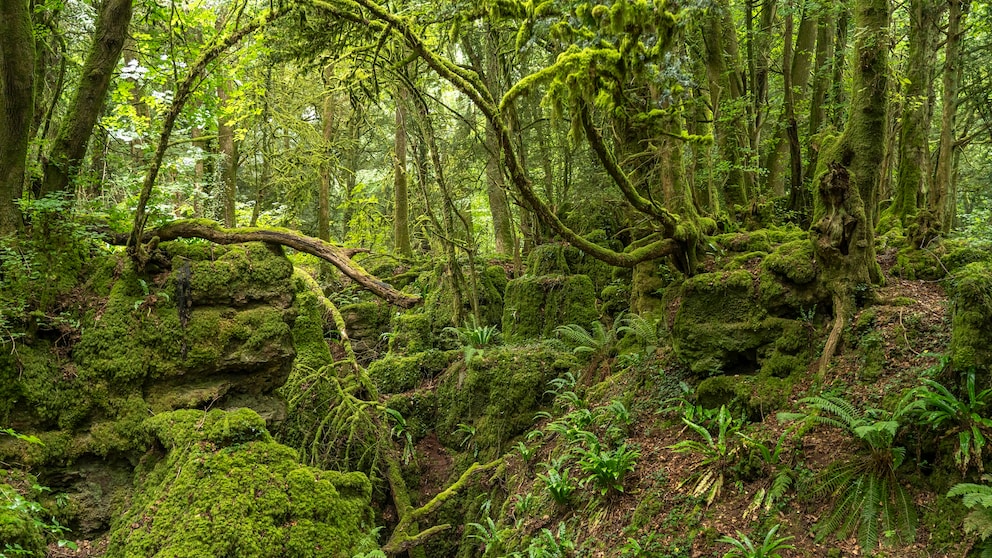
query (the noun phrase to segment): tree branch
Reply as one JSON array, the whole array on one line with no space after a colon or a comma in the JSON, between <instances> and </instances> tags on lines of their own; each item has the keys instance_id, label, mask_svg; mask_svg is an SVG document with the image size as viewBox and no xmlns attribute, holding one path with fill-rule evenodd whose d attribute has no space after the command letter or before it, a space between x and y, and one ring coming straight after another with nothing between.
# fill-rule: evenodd
<instances>
[{"instance_id":1,"label":"tree branch","mask_svg":"<svg viewBox=\"0 0 992 558\"><path fill-rule=\"evenodd\" d=\"M157 237L159 241L167 241L182 238L200 238L219 244L234 244L258 241L283 245L315 256L335 266L344 274L366 289L390 303L403 308L410 308L421 302L421 298L403 293L372 275L349 258L363 249L350 249L334 245L316 238L306 236L288 229L270 228L225 228L212 221L206 220L181 220L169 223L153 231L148 232L140 239L143 243Z\"/></svg>"}]
</instances>

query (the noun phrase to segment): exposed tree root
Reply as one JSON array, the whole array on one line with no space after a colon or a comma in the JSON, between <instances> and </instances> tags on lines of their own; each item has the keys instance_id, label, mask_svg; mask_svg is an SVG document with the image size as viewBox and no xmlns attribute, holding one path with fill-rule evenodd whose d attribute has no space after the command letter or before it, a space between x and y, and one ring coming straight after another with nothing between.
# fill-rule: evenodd
<instances>
[{"instance_id":1,"label":"exposed tree root","mask_svg":"<svg viewBox=\"0 0 992 558\"><path fill-rule=\"evenodd\" d=\"M831 360L837 351L846 322L847 318L847 307L842 296L836 293L833 293L834 322L827 340L820 360L818 373L819 379L824 379Z\"/></svg>"}]
</instances>

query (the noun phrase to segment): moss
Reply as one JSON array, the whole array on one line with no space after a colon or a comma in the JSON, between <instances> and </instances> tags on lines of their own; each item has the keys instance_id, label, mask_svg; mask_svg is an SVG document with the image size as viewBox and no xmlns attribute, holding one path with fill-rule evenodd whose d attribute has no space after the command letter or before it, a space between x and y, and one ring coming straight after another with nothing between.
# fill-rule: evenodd
<instances>
[{"instance_id":1,"label":"moss","mask_svg":"<svg viewBox=\"0 0 992 558\"><path fill-rule=\"evenodd\" d=\"M49 518L41 516L41 512L32 510L39 505L35 500L39 494L22 494L11 485L1 481L9 480L10 473L6 471L0 471L7 474L0 475L0 499L5 503L0 509L0 554L4 553L8 546L12 549L19 548L17 554L32 557L45 557L46 537L41 524ZM36 483L33 478L29 477L28 486Z\"/></svg>"},{"instance_id":2,"label":"moss","mask_svg":"<svg viewBox=\"0 0 992 558\"><path fill-rule=\"evenodd\" d=\"M963 370L973 367L988 369L992 364L992 264L985 262L975 262L967 265L960 269L948 283L953 306L950 350L952 361L956 369Z\"/></svg>"},{"instance_id":3,"label":"moss","mask_svg":"<svg viewBox=\"0 0 992 558\"><path fill-rule=\"evenodd\" d=\"M605 287L601 292L599 297L602 302L601 307L602 314L611 317L616 317L629 309L631 293L629 287L621 283L614 283Z\"/></svg>"},{"instance_id":4,"label":"moss","mask_svg":"<svg viewBox=\"0 0 992 558\"><path fill-rule=\"evenodd\" d=\"M891 271L893 275L906 279L937 280L943 278L947 272L937 253L929 250L919 250L912 247L906 247L898 251L896 258L896 264Z\"/></svg>"},{"instance_id":5,"label":"moss","mask_svg":"<svg viewBox=\"0 0 992 558\"><path fill-rule=\"evenodd\" d=\"M326 472L298 465L296 451L272 442L261 418L247 409L229 413L217 410L206 413L198 411L177 411L158 415L148 420L145 426L167 449L163 459L149 453L139 470L139 484L132 505L113 525L107 557L133 557L238 556L243 558L294 556L350 556L356 544L371 527L371 484L363 474Z\"/></svg>"},{"instance_id":6,"label":"moss","mask_svg":"<svg viewBox=\"0 0 992 558\"><path fill-rule=\"evenodd\" d=\"M389 352L401 355L410 355L431 349L434 344L430 324L430 316L426 313L421 312L417 313L402 313L395 316L392 322L392 333L389 339Z\"/></svg>"},{"instance_id":7,"label":"moss","mask_svg":"<svg viewBox=\"0 0 992 558\"><path fill-rule=\"evenodd\" d=\"M775 352L770 357L763 361L760 373L763 376L768 376L778 378L787 378L795 374L803 373L807 368L807 364L805 360L796 356Z\"/></svg>"},{"instance_id":8,"label":"moss","mask_svg":"<svg viewBox=\"0 0 992 558\"><path fill-rule=\"evenodd\" d=\"M389 354L371 363L368 368L369 376L377 386L382 393L398 393L413 389L424 381L440 375L459 355L459 351L449 351L430 350L407 356Z\"/></svg>"},{"instance_id":9,"label":"moss","mask_svg":"<svg viewBox=\"0 0 992 558\"><path fill-rule=\"evenodd\" d=\"M755 376L741 375L728 376L717 376L705 379L697 386L696 397L699 404L707 408L717 408L725 404L728 408L741 410L750 420L760 420L765 416L781 408L786 404L794 381L788 378L780 378L763 374Z\"/></svg>"},{"instance_id":10,"label":"moss","mask_svg":"<svg viewBox=\"0 0 992 558\"><path fill-rule=\"evenodd\" d=\"M801 239L782 244L765 258L763 265L766 269L780 276L797 285L803 285L811 282L816 279L817 273L812 243L807 239Z\"/></svg>"},{"instance_id":11,"label":"moss","mask_svg":"<svg viewBox=\"0 0 992 558\"><path fill-rule=\"evenodd\" d=\"M571 273L565 255L565 245L559 243L536 245L529 254L527 262L527 273L532 276L555 275L568 275Z\"/></svg>"},{"instance_id":12,"label":"moss","mask_svg":"<svg viewBox=\"0 0 992 558\"><path fill-rule=\"evenodd\" d=\"M317 295L306 288L300 288L296 293L295 301L296 315L291 332L296 355L294 366L310 370L317 370L322 366L333 361L325 336L325 311Z\"/></svg>"},{"instance_id":13,"label":"moss","mask_svg":"<svg viewBox=\"0 0 992 558\"><path fill-rule=\"evenodd\" d=\"M437 393L433 391L421 390L421 391L399 394L388 397L385 403L386 407L397 411L405 418L407 430L416 442L434 430L437 421L438 403Z\"/></svg>"},{"instance_id":14,"label":"moss","mask_svg":"<svg viewBox=\"0 0 992 558\"><path fill-rule=\"evenodd\" d=\"M451 369L437 390L438 419L437 433L443 445L460 449L462 440L455 432L460 422L474 425L476 432L472 440L485 456L501 455L507 441L531 428L534 414L540 407L548 403L547 382L576 366L574 357L561 353L545 344L519 347L501 347L486 351L481 360L471 366L459 364Z\"/></svg>"},{"instance_id":15,"label":"moss","mask_svg":"<svg viewBox=\"0 0 992 558\"><path fill-rule=\"evenodd\" d=\"M262 243L250 243L222 247L209 244L204 245L181 242L163 243L164 248L173 256L173 271L177 272L189 261L191 272L189 278L193 302L198 305L215 304L231 305L262 301L288 306L292 299L291 280L293 267L279 246Z\"/></svg>"},{"instance_id":16,"label":"moss","mask_svg":"<svg viewBox=\"0 0 992 558\"><path fill-rule=\"evenodd\" d=\"M340 311L348 326L349 334L356 338L377 338L388 330L393 314L392 308L384 302L376 301L372 302L363 302L341 306Z\"/></svg>"},{"instance_id":17,"label":"moss","mask_svg":"<svg viewBox=\"0 0 992 558\"><path fill-rule=\"evenodd\" d=\"M595 292L591 280L582 274L573 276L544 276L538 277L526 276L510 281L507 285L502 323L504 338L509 342L541 337L551 336L558 325L574 323L585 325L598 318L595 303Z\"/></svg>"}]
</instances>

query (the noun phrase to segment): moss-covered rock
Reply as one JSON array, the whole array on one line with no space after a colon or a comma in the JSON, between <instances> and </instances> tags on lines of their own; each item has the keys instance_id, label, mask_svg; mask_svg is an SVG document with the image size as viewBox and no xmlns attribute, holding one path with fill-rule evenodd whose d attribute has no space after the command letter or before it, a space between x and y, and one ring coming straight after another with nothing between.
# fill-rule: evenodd
<instances>
[{"instance_id":1,"label":"moss-covered rock","mask_svg":"<svg viewBox=\"0 0 992 558\"><path fill-rule=\"evenodd\" d=\"M293 299L290 280L293 270L292 263L286 258L280 246L262 243L248 243L240 245L222 246L196 241L177 241L163 244L163 248L171 255L174 274L185 273L182 268L189 264L188 278L191 289L193 305L241 305L253 302L264 301L271 304L279 303L287 307Z\"/></svg>"},{"instance_id":2,"label":"moss-covered rock","mask_svg":"<svg viewBox=\"0 0 992 558\"><path fill-rule=\"evenodd\" d=\"M671 328L674 349L679 357L696 374L710 375L718 373L755 373L761 368L763 362L777 352L796 354L804 349L802 326L795 320L774 316L761 304L757 284L761 286L747 270L701 274L686 280L678 292L677 309ZM782 339L794 341L780 345Z\"/></svg>"},{"instance_id":3,"label":"moss-covered rock","mask_svg":"<svg viewBox=\"0 0 992 558\"><path fill-rule=\"evenodd\" d=\"M596 309L596 293L590 279L583 275L564 276L554 275L537 277L528 275L508 282L506 291L502 324L503 335L507 342L511 342L541 337L551 336L555 328L564 324L579 324L585 326L598 317Z\"/></svg>"},{"instance_id":4,"label":"moss-covered rock","mask_svg":"<svg viewBox=\"0 0 992 558\"><path fill-rule=\"evenodd\" d=\"M953 317L950 349L952 361L956 369L963 370L972 367L987 369L992 365L992 264L984 261L969 264L958 270L954 277L948 281L950 294L953 302Z\"/></svg>"},{"instance_id":5,"label":"moss-covered rock","mask_svg":"<svg viewBox=\"0 0 992 558\"><path fill-rule=\"evenodd\" d=\"M424 381L440 375L461 353L457 351L441 351L433 349L408 356L396 355L391 353L371 363L368 368L368 373L370 377L382 393L399 393L413 389Z\"/></svg>"},{"instance_id":6,"label":"moss-covered rock","mask_svg":"<svg viewBox=\"0 0 992 558\"><path fill-rule=\"evenodd\" d=\"M434 345L433 336L430 325L430 315L423 312L415 313L402 313L395 316L392 322L392 330L389 340L388 347L389 353L401 355L411 355L431 349Z\"/></svg>"},{"instance_id":7,"label":"moss-covered rock","mask_svg":"<svg viewBox=\"0 0 992 558\"><path fill-rule=\"evenodd\" d=\"M246 409L233 412L176 411L157 415L147 420L146 429L161 443L165 454L154 452L146 456L138 472L139 484L131 505L113 525L107 557L178 557L201 556L276 557L348 557L361 538L372 529L371 486L364 474L321 471L299 465L295 451L273 442L258 414Z\"/></svg>"},{"instance_id":8,"label":"moss-covered rock","mask_svg":"<svg viewBox=\"0 0 992 558\"><path fill-rule=\"evenodd\" d=\"M28 475L28 483L22 482L17 483L25 486L28 493L24 494L7 482L11 481L12 471L0 470L0 500L3 504L0 508L0 555L39 557L45 556L46 534L41 525L50 518L43 516L44 510L36 500L39 495L31 490L31 486L37 483Z\"/></svg>"},{"instance_id":9,"label":"moss-covered rock","mask_svg":"<svg viewBox=\"0 0 992 558\"><path fill-rule=\"evenodd\" d=\"M437 433L443 445L459 449L465 444L461 434L455 433L460 423L475 425L475 433L470 441L486 456L501 455L507 441L523 433L533 425L533 414L549 401L550 396L546 394L548 381L576 367L578 363L571 354L561 353L545 344L527 346L503 347L486 350L481 359L474 359L470 365L460 364L451 368L438 388L437 395L438 414Z\"/></svg>"}]
</instances>

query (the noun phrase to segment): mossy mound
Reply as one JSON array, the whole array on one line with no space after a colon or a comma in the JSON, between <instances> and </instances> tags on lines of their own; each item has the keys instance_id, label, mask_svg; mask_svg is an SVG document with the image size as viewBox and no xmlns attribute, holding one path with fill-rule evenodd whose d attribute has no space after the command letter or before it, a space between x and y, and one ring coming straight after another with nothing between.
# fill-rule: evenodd
<instances>
[{"instance_id":1,"label":"mossy mound","mask_svg":"<svg viewBox=\"0 0 992 558\"><path fill-rule=\"evenodd\" d=\"M504 311L504 295L508 281L505 269L498 265L490 265L476 275L476 286L478 297L479 325L499 325ZM455 321L455 302L450 278L446 274L444 266L438 266L434 273L433 288L425 298L424 306L429 316L430 332L435 339L439 336L445 327L465 325ZM470 290L470 277L465 277L466 284L461 290L461 313L463 317L472 315L473 311ZM470 268L465 267L463 273L468 273Z\"/></svg>"},{"instance_id":2,"label":"mossy mound","mask_svg":"<svg viewBox=\"0 0 992 558\"><path fill-rule=\"evenodd\" d=\"M919 249L914 246L905 247L898 251L896 264L891 271L893 275L907 279L938 280L969 264L979 262L987 262L992 260L992 243L970 239L956 239L935 242L923 249Z\"/></svg>"},{"instance_id":3,"label":"mossy mound","mask_svg":"<svg viewBox=\"0 0 992 558\"><path fill-rule=\"evenodd\" d=\"M49 518L44 516L45 509L36 501L40 494L32 487L37 485L36 479L30 475L0 469L0 506L0 556L17 556L40 557L45 556L46 536L43 526ZM26 488L19 490L13 486L11 482Z\"/></svg>"},{"instance_id":4,"label":"mossy mound","mask_svg":"<svg viewBox=\"0 0 992 558\"><path fill-rule=\"evenodd\" d=\"M799 321L773 315L762 305L759 287L764 288L748 270L733 271L701 274L686 280L679 288L676 312L670 326L673 346L678 357L696 374L704 375L723 374L752 374L758 372L767 360L779 354L796 355L808 348L808 335Z\"/></svg>"},{"instance_id":5,"label":"mossy mound","mask_svg":"<svg viewBox=\"0 0 992 558\"><path fill-rule=\"evenodd\" d=\"M434 340L430 325L430 315L423 312L397 314L394 318L392 324L392 332L389 338L388 349L390 354L411 355L429 350L434 346Z\"/></svg>"},{"instance_id":6,"label":"mossy mound","mask_svg":"<svg viewBox=\"0 0 992 558\"><path fill-rule=\"evenodd\" d=\"M367 372L382 393L399 393L413 389L424 381L440 375L451 363L454 359L462 354L458 351L447 351L431 350L407 356L388 354L370 364Z\"/></svg>"},{"instance_id":7,"label":"mossy mound","mask_svg":"<svg viewBox=\"0 0 992 558\"><path fill-rule=\"evenodd\" d=\"M953 364L956 369L963 370L973 367L988 369L992 364L992 264L984 261L969 264L958 270L953 278L948 281L950 294L953 302L953 319L950 349Z\"/></svg>"},{"instance_id":8,"label":"mossy mound","mask_svg":"<svg viewBox=\"0 0 992 558\"><path fill-rule=\"evenodd\" d=\"M528 346L502 347L486 350L482 357L476 357L467 365L462 364L451 368L437 390L438 423L437 435L444 446L464 449L469 443L490 457L506 451L505 442L523 433L533 425L533 414L551 401L547 392L549 381L576 367L578 363L571 354L561 353L545 344ZM464 433L455 433L460 423L471 424L476 429L470 440L463 440Z\"/></svg>"},{"instance_id":9,"label":"mossy mound","mask_svg":"<svg viewBox=\"0 0 992 558\"><path fill-rule=\"evenodd\" d=\"M164 250L172 257L173 273L177 275L188 262L189 266L189 279L193 305L240 305L260 301L271 303L279 301L288 306L292 299L289 280L293 271L293 264L285 257L281 246L262 243L248 243L240 245L221 246L206 242L188 241L163 243Z\"/></svg>"},{"instance_id":10,"label":"mossy mound","mask_svg":"<svg viewBox=\"0 0 992 558\"><path fill-rule=\"evenodd\" d=\"M300 466L295 451L272 441L260 416L246 408L235 412L186 410L159 414L147 420L144 427L160 442L165 452L147 454L138 471L139 483L130 508L114 523L107 558L129 557L155 558L200 556L277 557L348 557L372 526L371 486L364 474L331 472Z\"/></svg>"},{"instance_id":11,"label":"mossy mound","mask_svg":"<svg viewBox=\"0 0 992 558\"><path fill-rule=\"evenodd\" d=\"M339 309L344 319L348 329L348 334L354 349L360 360L364 363L370 362L379 356L379 352L386 349L386 345L383 341L383 335L388 332L393 315L393 307L382 301L372 301L345 305Z\"/></svg>"},{"instance_id":12,"label":"mossy mound","mask_svg":"<svg viewBox=\"0 0 992 558\"><path fill-rule=\"evenodd\" d=\"M508 342L551 336L557 326L568 324L579 324L585 326L599 317L596 308L596 293L592 281L585 275L562 276L558 275L532 276L528 275L508 282L506 290L502 324L504 339Z\"/></svg>"}]
</instances>

